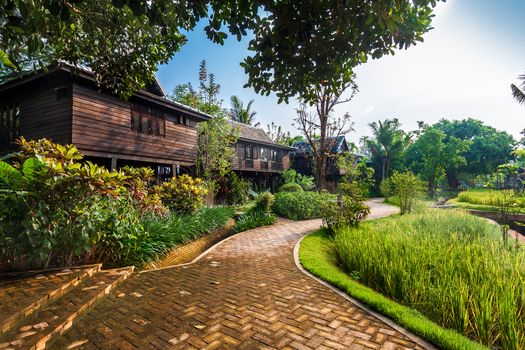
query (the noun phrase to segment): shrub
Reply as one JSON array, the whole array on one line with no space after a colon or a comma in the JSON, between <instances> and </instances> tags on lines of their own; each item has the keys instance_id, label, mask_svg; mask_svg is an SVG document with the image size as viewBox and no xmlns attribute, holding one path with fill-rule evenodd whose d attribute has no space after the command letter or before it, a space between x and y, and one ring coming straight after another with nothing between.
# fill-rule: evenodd
<instances>
[{"instance_id":1,"label":"shrub","mask_svg":"<svg viewBox=\"0 0 525 350\"><path fill-rule=\"evenodd\" d=\"M246 203L249 199L249 192L251 188L251 184L250 181L243 179L233 172L231 172L228 177L226 182L227 198L226 200L228 205L241 205Z\"/></svg>"},{"instance_id":2,"label":"shrub","mask_svg":"<svg viewBox=\"0 0 525 350\"><path fill-rule=\"evenodd\" d=\"M110 172L89 162L79 163L83 157L73 145L58 145L47 140L27 141L22 138L18 141L22 150L10 159L13 165L0 161L0 231L2 235L0 250L3 259L2 268L9 269L45 268L49 266L58 266L71 265L74 261L89 253L95 244L107 235L117 231L119 235L135 236L140 233L141 228L125 185L126 177L122 172Z\"/></svg>"},{"instance_id":3,"label":"shrub","mask_svg":"<svg viewBox=\"0 0 525 350\"><path fill-rule=\"evenodd\" d=\"M286 183L281 186L280 185L279 192L303 192L303 189L299 184L295 183Z\"/></svg>"},{"instance_id":4,"label":"shrub","mask_svg":"<svg viewBox=\"0 0 525 350\"><path fill-rule=\"evenodd\" d=\"M251 210L241 216L237 221L235 227L236 231L240 232L259 227L274 224L277 220L276 215L266 213L259 210Z\"/></svg>"},{"instance_id":5,"label":"shrub","mask_svg":"<svg viewBox=\"0 0 525 350\"><path fill-rule=\"evenodd\" d=\"M289 169L284 171L282 175L283 186L290 184L296 184L300 186L304 191L308 191L312 190L315 186L314 177L312 176L308 176L297 173L294 169Z\"/></svg>"},{"instance_id":6,"label":"shrub","mask_svg":"<svg viewBox=\"0 0 525 350\"><path fill-rule=\"evenodd\" d=\"M365 205L362 197L345 195L341 195L340 199L335 203L331 201L326 201L321 204L321 215L323 220L323 224L327 227L328 231L332 234L338 229L349 226L354 227L358 225L370 212L369 207Z\"/></svg>"},{"instance_id":7,"label":"shrub","mask_svg":"<svg viewBox=\"0 0 525 350\"><path fill-rule=\"evenodd\" d=\"M411 212L413 204L419 195L421 195L424 190L424 183L419 178L409 171L405 172L399 172L395 171L391 177L383 181L380 186L383 195L388 197L395 196L398 198L401 215Z\"/></svg>"},{"instance_id":8,"label":"shrub","mask_svg":"<svg viewBox=\"0 0 525 350\"><path fill-rule=\"evenodd\" d=\"M294 220L312 219L321 217L321 213L320 209L323 203L329 201L335 201L335 196L326 193L310 192L280 192L275 195L275 201L273 206L273 210L277 215Z\"/></svg>"},{"instance_id":9,"label":"shrub","mask_svg":"<svg viewBox=\"0 0 525 350\"><path fill-rule=\"evenodd\" d=\"M463 202L479 205L493 206L495 207L505 203L509 202L520 207L525 207L525 196L516 196L512 190L467 190L459 193L458 197L458 201Z\"/></svg>"},{"instance_id":10,"label":"shrub","mask_svg":"<svg viewBox=\"0 0 525 350\"><path fill-rule=\"evenodd\" d=\"M263 193L259 193L255 200L255 206L254 210L264 212L262 213L267 213L271 212L272 206L275 200L274 195L269 192L261 192Z\"/></svg>"},{"instance_id":11,"label":"shrub","mask_svg":"<svg viewBox=\"0 0 525 350\"><path fill-rule=\"evenodd\" d=\"M186 174L177 177L173 177L170 181L166 181L160 185L156 186L156 190L163 202L170 210L185 213L191 213L202 207L204 198L208 192L203 180L199 178L193 178Z\"/></svg>"},{"instance_id":12,"label":"shrub","mask_svg":"<svg viewBox=\"0 0 525 350\"><path fill-rule=\"evenodd\" d=\"M394 217L364 224L357 228L346 228L337 232L334 242L338 258L345 270L359 276L359 281L389 297L417 310L444 327L451 328L491 348L500 349L525 349L525 315L522 311L525 306L525 278L522 267L525 263L525 251L506 246L500 241L498 228L482 219L465 213L451 210L428 210L424 213Z\"/></svg>"}]
</instances>

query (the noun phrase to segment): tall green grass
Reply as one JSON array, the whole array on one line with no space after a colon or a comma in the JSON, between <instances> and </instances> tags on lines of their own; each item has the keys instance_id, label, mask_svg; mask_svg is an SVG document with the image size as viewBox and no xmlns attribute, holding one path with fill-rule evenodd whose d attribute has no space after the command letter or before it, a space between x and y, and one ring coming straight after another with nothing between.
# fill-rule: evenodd
<instances>
[{"instance_id":1,"label":"tall green grass","mask_svg":"<svg viewBox=\"0 0 525 350\"><path fill-rule=\"evenodd\" d=\"M476 217L457 211L429 210L423 213L385 219L363 224L358 228L350 228L339 231L334 239L338 259L347 272L358 278L360 282L399 302L417 310L444 327L451 328L487 346L504 349L525 349L525 253L513 247L506 247L498 240L499 230L496 226Z\"/></svg>"},{"instance_id":2,"label":"tall green grass","mask_svg":"<svg viewBox=\"0 0 525 350\"><path fill-rule=\"evenodd\" d=\"M194 213L184 215L173 213L165 218L152 218L143 222L146 234L130 242L126 242L129 246L129 252L126 256L127 261L118 263L121 265L132 264L139 267L144 265L159 258L176 246L194 240L199 237L224 226L234 215L234 210L229 207L219 207L217 208L207 208L201 209Z\"/></svg>"},{"instance_id":3,"label":"tall green grass","mask_svg":"<svg viewBox=\"0 0 525 350\"><path fill-rule=\"evenodd\" d=\"M458 195L458 201L472 204L490 206L496 206L501 203L508 201L510 196L512 199L516 199L520 207L525 207L525 197L522 196L516 197L513 196L513 192L510 190L467 190L469 191L460 192Z\"/></svg>"}]
</instances>

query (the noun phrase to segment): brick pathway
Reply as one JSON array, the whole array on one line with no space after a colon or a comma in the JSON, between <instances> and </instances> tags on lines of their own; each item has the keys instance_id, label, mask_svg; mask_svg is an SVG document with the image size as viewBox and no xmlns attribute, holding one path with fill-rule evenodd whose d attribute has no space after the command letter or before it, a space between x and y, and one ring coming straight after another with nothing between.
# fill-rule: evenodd
<instances>
[{"instance_id":1,"label":"brick pathway","mask_svg":"<svg viewBox=\"0 0 525 350\"><path fill-rule=\"evenodd\" d=\"M256 229L231 237L194 264L141 273L131 278L114 293L101 302L55 344L56 348L96 349L213 349L219 348L260 349L423 349L419 345L387 324L301 272L294 262L293 248L301 237L319 227L320 220L298 222L283 221L274 226ZM393 208L372 202L373 218L392 213Z\"/></svg>"}]
</instances>

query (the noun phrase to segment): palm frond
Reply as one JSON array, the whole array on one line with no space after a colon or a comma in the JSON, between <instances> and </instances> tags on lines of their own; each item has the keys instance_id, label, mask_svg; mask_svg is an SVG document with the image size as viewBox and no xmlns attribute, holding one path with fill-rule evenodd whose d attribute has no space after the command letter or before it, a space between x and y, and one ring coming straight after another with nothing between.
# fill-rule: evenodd
<instances>
[{"instance_id":1,"label":"palm frond","mask_svg":"<svg viewBox=\"0 0 525 350\"><path fill-rule=\"evenodd\" d=\"M525 104L525 91L522 90L517 86L513 84L511 84L511 88L513 96L520 104ZM521 85L525 85L525 81L524 83Z\"/></svg>"}]
</instances>

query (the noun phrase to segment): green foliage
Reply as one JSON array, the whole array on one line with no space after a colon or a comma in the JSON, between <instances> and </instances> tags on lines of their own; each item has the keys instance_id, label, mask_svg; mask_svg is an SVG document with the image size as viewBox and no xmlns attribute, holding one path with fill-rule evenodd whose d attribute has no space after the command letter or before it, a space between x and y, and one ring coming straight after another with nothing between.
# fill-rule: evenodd
<instances>
[{"instance_id":1,"label":"green foliage","mask_svg":"<svg viewBox=\"0 0 525 350\"><path fill-rule=\"evenodd\" d=\"M264 212L260 210L251 210L241 216L236 222L235 229L238 232L240 232L259 227L274 224L277 220L276 216L272 214Z\"/></svg>"},{"instance_id":2,"label":"green foliage","mask_svg":"<svg viewBox=\"0 0 525 350\"><path fill-rule=\"evenodd\" d=\"M358 283L359 271L344 272L334 256L333 238L327 234L325 230L320 230L305 237L301 242L299 252L299 258L302 265L311 273L334 286L344 292L413 333L421 337L441 349L452 350L486 350L486 347L474 342L452 330L443 328L430 320L414 309L400 304L370 288Z\"/></svg>"},{"instance_id":3,"label":"green foliage","mask_svg":"<svg viewBox=\"0 0 525 350\"><path fill-rule=\"evenodd\" d=\"M359 273L360 282L385 295L419 311L442 326L453 329L491 348L522 349L525 345L525 315L519 310L523 310L525 297L525 280L522 269L525 259L523 250L505 246L500 240L497 226L463 212L431 210L425 213L395 217L339 231L335 237L335 247L339 261L347 271Z\"/></svg>"},{"instance_id":4,"label":"green foliage","mask_svg":"<svg viewBox=\"0 0 525 350\"><path fill-rule=\"evenodd\" d=\"M228 205L242 205L247 203L249 199L249 192L251 188L251 184L249 180L244 179L239 176L234 172L231 172L228 176L226 182L227 197L227 201Z\"/></svg>"},{"instance_id":5,"label":"green foliage","mask_svg":"<svg viewBox=\"0 0 525 350\"><path fill-rule=\"evenodd\" d=\"M341 195L335 204L333 201L326 201L321 204L321 216L323 220L323 225L325 225L328 231L333 234L338 229L350 226L353 227L358 226L360 222L366 218L370 212L370 208L365 205L363 197L352 195Z\"/></svg>"},{"instance_id":6,"label":"green foliage","mask_svg":"<svg viewBox=\"0 0 525 350\"><path fill-rule=\"evenodd\" d=\"M320 209L324 202L330 201L335 204L335 196L327 193L309 192L280 192L275 195L275 201L273 207L273 211L279 216L285 217L289 219L296 220L312 219L321 217L321 209Z\"/></svg>"},{"instance_id":7,"label":"green foliage","mask_svg":"<svg viewBox=\"0 0 525 350\"><path fill-rule=\"evenodd\" d=\"M290 132L285 132L280 125L275 124L274 122L271 122L271 124L267 124L266 134L276 143L282 145L291 146L295 140L291 137Z\"/></svg>"},{"instance_id":8,"label":"green foliage","mask_svg":"<svg viewBox=\"0 0 525 350\"><path fill-rule=\"evenodd\" d=\"M247 57L242 64L248 77L248 86L253 87L257 93L267 95L275 91L280 101L288 101L289 97L299 96L307 103L315 103L322 85L327 95L334 95L353 80L353 69L370 58L379 58L385 55L394 53L394 48L406 48L422 40L423 34L430 29L432 9L436 2L428 0L414 2L405 0L396 2L395 6L389 2L375 1L360 3L360 7L350 2L346 3L335 2L329 3L303 1L264 3L264 12L268 14L255 21L254 37L249 44L249 49L254 52L253 56ZM330 43L331 50L325 50L326 44Z\"/></svg>"},{"instance_id":9,"label":"green foliage","mask_svg":"<svg viewBox=\"0 0 525 350\"><path fill-rule=\"evenodd\" d=\"M407 158L411 169L422 177L427 183L428 192L430 197L434 198L436 194L439 181L444 177L446 168L450 162L459 163L463 162L464 158L461 154L467 147L465 143L462 143L455 139L456 142L446 143L446 134L437 128L429 127L424 129L422 133L414 143L409 148L407 152Z\"/></svg>"},{"instance_id":10,"label":"green foliage","mask_svg":"<svg viewBox=\"0 0 525 350\"><path fill-rule=\"evenodd\" d=\"M158 193L162 201L170 210L183 213L189 213L194 212L203 205L203 201L208 191L203 180L199 178L193 178L186 174L177 177L173 177L170 181L163 182L162 184L155 187L156 192Z\"/></svg>"},{"instance_id":11,"label":"green foliage","mask_svg":"<svg viewBox=\"0 0 525 350\"><path fill-rule=\"evenodd\" d=\"M181 84L175 86L171 94L166 97L173 101L178 102L215 117L221 117L225 118L228 114L226 109L222 108L222 101L219 96L221 85L215 82L215 75L212 73L208 74L205 60L200 62L198 78L199 78L199 90L195 91L191 83Z\"/></svg>"},{"instance_id":12,"label":"green foliage","mask_svg":"<svg viewBox=\"0 0 525 350\"><path fill-rule=\"evenodd\" d=\"M27 141L22 137L19 141L21 151L11 159L12 165L0 161L0 222L2 267L14 269L39 268L54 265L62 266L72 264L76 258L90 253L94 245L107 235L126 235L132 237L140 235L142 228L139 222L139 214L135 212L132 199L127 190L127 176L120 172L110 172L89 162L79 163L82 157L73 145L58 145L47 140Z\"/></svg>"},{"instance_id":13,"label":"green foliage","mask_svg":"<svg viewBox=\"0 0 525 350\"><path fill-rule=\"evenodd\" d=\"M270 213L275 199L274 195L269 192L261 192L263 193L259 193L255 199L255 210L260 211L264 213Z\"/></svg>"},{"instance_id":14,"label":"green foliage","mask_svg":"<svg viewBox=\"0 0 525 350\"><path fill-rule=\"evenodd\" d=\"M282 178L283 184L287 185L288 184L297 184L305 191L310 191L314 189L315 185L313 176L309 176L300 174L295 171L297 170L292 169L288 169L282 173Z\"/></svg>"},{"instance_id":15,"label":"green foliage","mask_svg":"<svg viewBox=\"0 0 525 350\"><path fill-rule=\"evenodd\" d=\"M250 125L259 126L259 123L255 123L255 116L257 113L251 109L254 100L250 100L246 107L245 107L243 102L235 95L231 97L231 105L230 116L231 120L244 124Z\"/></svg>"},{"instance_id":16,"label":"green foliage","mask_svg":"<svg viewBox=\"0 0 525 350\"><path fill-rule=\"evenodd\" d=\"M500 164L507 163L511 158L511 153L516 143L512 136L503 131L499 131L492 127L486 125L482 122L475 119L469 118L467 119L451 121L443 119L432 126L437 129L443 131L445 135L444 142L450 153L445 170L449 186L453 191L458 189L461 172L474 175L489 174L495 172ZM459 149L459 155L453 150Z\"/></svg>"},{"instance_id":17,"label":"green foliage","mask_svg":"<svg viewBox=\"0 0 525 350\"><path fill-rule=\"evenodd\" d=\"M303 189L299 184L295 183L286 183L279 187L279 192L303 192Z\"/></svg>"},{"instance_id":18,"label":"green foliage","mask_svg":"<svg viewBox=\"0 0 525 350\"><path fill-rule=\"evenodd\" d=\"M369 125L372 130L373 137L363 137L361 141L365 149L370 156L374 168L374 172L377 185L386 178L391 175L392 171L401 168L400 163L404 152L410 141L410 135L406 133L402 130L398 118L370 123Z\"/></svg>"},{"instance_id":19,"label":"green foliage","mask_svg":"<svg viewBox=\"0 0 525 350\"><path fill-rule=\"evenodd\" d=\"M511 84L511 88L513 96L516 100L517 102L521 104L525 104L525 74L523 74L518 77L521 81L521 84L518 86L514 84Z\"/></svg>"},{"instance_id":20,"label":"green foliage","mask_svg":"<svg viewBox=\"0 0 525 350\"><path fill-rule=\"evenodd\" d=\"M396 172L391 177L383 181L380 186L381 191L385 197L390 197L394 196L398 199L401 215L411 212L416 199L423 193L425 187L423 182L419 178L409 171L405 172Z\"/></svg>"},{"instance_id":21,"label":"green foliage","mask_svg":"<svg viewBox=\"0 0 525 350\"><path fill-rule=\"evenodd\" d=\"M339 187L347 187L347 193L349 190L359 196L363 197L367 197L373 184L374 169L367 166L365 158L360 160L351 152L346 152L337 159L337 166L344 174Z\"/></svg>"},{"instance_id":22,"label":"green foliage","mask_svg":"<svg viewBox=\"0 0 525 350\"><path fill-rule=\"evenodd\" d=\"M239 138L239 130L231 126L225 118L217 117L204 122L199 123L197 127L198 135L198 151L196 164L198 175L204 179L208 183L211 188L211 192L214 193L216 184L220 182L231 170L231 160L235 154L235 150L234 146Z\"/></svg>"},{"instance_id":23,"label":"green foliage","mask_svg":"<svg viewBox=\"0 0 525 350\"><path fill-rule=\"evenodd\" d=\"M167 62L181 47L186 41L185 36L178 29L194 26L199 18L206 16L206 9L197 4L181 7L170 1L140 2L134 1L125 6L123 1L97 1L93 0L71 1L32 1L14 0L0 4L0 48L0 56L9 58L0 71L6 76L14 72L42 69L45 65L59 60L89 66L95 74L98 83L113 92L117 92L126 98L152 81L158 64ZM194 11L192 15L188 16L189 11Z\"/></svg>"},{"instance_id":24,"label":"green foliage","mask_svg":"<svg viewBox=\"0 0 525 350\"><path fill-rule=\"evenodd\" d=\"M135 241L130 245L123 248L127 254L123 255L118 259L112 260L113 264L118 266L131 265L142 266L161 257L176 246L187 243L213 231L224 227L234 215L234 209L227 207L218 207L216 208L204 208L190 214L184 214L172 213L164 218L151 217L144 220L143 225L147 234ZM109 256L115 256L112 252Z\"/></svg>"}]
</instances>

